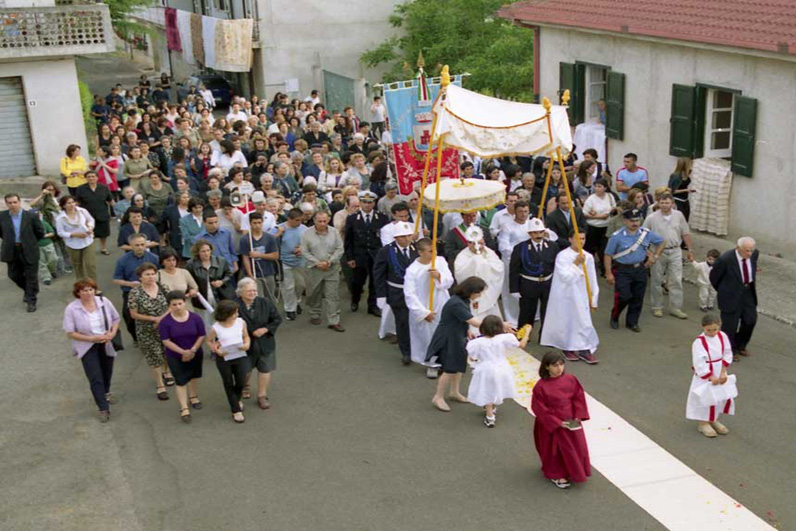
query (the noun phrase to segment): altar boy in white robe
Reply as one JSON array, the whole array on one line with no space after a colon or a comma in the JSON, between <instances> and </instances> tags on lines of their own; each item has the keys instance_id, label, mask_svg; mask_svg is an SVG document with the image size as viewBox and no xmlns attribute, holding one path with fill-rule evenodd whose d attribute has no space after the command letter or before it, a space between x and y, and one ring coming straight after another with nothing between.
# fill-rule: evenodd
<instances>
[{"instance_id":1,"label":"altar boy in white robe","mask_svg":"<svg viewBox=\"0 0 796 531\"><path fill-rule=\"evenodd\" d=\"M426 237L417 241L415 245L418 255L414 262L407 268L404 279L404 289L405 301L409 311L409 320L411 344L411 359L416 363L424 364L429 343L439 322L442 308L450 297L448 290L452 287L454 280L446 260L441 256L436 257L433 270L431 265L432 259L432 241ZM433 308L429 308L429 299L432 277L434 281L434 293Z\"/></svg>"},{"instance_id":2,"label":"altar boy in white robe","mask_svg":"<svg viewBox=\"0 0 796 531\"><path fill-rule=\"evenodd\" d=\"M541 345L560 348L569 362L582 360L590 364L599 363L594 354L599 344L599 339L592 322L583 264L585 263L591 294L591 305L597 308L599 291L593 256L587 252L578 253L579 245L572 231L569 238L570 246L558 253L555 264L551 289L541 336ZM585 234L580 233L580 247L585 243Z\"/></svg>"},{"instance_id":3,"label":"altar boy in white robe","mask_svg":"<svg viewBox=\"0 0 796 531\"><path fill-rule=\"evenodd\" d=\"M715 315L708 314L703 317L702 322L703 333L692 343L692 365L693 375L686 406L686 419L699 421L697 430L708 438L715 438L718 434L725 435L730 431L717 420L721 414L733 415L735 410L735 398L737 391L734 375L727 376L727 368L733 361L733 356L731 343L727 335L721 331L721 319ZM726 395L714 403L716 395Z\"/></svg>"},{"instance_id":4,"label":"altar boy in white robe","mask_svg":"<svg viewBox=\"0 0 796 531\"><path fill-rule=\"evenodd\" d=\"M462 250L455 258L453 271L456 279L460 282L472 276L480 277L486 282L487 288L475 302L471 302L471 312L475 318L481 320L488 315L494 315L503 318L498 304L498 300L501 294L504 277L504 264L494 251L486 246L483 230L477 226L470 226L465 233L465 238L468 243L468 247ZM475 328L471 327L472 331L477 332Z\"/></svg>"}]
</instances>

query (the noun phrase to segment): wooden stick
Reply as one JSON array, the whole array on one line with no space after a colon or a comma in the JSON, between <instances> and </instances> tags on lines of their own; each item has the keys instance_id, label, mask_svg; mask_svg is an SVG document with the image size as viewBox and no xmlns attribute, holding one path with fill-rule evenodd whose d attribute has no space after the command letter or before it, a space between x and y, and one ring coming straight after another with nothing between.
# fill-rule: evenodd
<instances>
[{"instance_id":1,"label":"wooden stick","mask_svg":"<svg viewBox=\"0 0 796 531\"><path fill-rule=\"evenodd\" d=\"M556 150L556 159L559 164L563 179L565 192L570 206L570 218L572 222L578 253L582 257L583 251L579 235L579 229L577 223L575 212L575 208L569 188L569 183L567 178L563 159L560 146ZM589 307L592 311L595 309L592 305L592 296L588 271L585 260L582 266L584 274Z\"/></svg>"},{"instance_id":2,"label":"wooden stick","mask_svg":"<svg viewBox=\"0 0 796 531\"><path fill-rule=\"evenodd\" d=\"M543 189L543 192L538 211L538 216L537 216L540 220L544 220L546 209L547 194L552 174L555 164L555 160L552 152L548 153L550 161Z\"/></svg>"}]
</instances>

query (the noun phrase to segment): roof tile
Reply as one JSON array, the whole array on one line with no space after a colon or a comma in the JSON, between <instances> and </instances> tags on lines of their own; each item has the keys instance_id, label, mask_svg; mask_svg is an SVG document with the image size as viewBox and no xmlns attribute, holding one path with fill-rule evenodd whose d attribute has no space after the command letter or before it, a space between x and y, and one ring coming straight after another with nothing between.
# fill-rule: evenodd
<instances>
[{"instance_id":1,"label":"roof tile","mask_svg":"<svg viewBox=\"0 0 796 531\"><path fill-rule=\"evenodd\" d=\"M796 1L792 0L528 0L505 6L498 13L508 19L537 24L551 24L643 36L785 53L796 54Z\"/></svg>"}]
</instances>

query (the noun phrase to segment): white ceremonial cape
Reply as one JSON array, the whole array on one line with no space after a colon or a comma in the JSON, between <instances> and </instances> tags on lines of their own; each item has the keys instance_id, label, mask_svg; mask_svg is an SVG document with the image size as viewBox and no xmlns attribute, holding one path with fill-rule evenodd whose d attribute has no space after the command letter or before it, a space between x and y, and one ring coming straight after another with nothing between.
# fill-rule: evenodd
<instances>
[{"instance_id":1,"label":"white ceremonial cape","mask_svg":"<svg viewBox=\"0 0 796 531\"><path fill-rule=\"evenodd\" d=\"M573 263L578 254L573 248L566 248L559 253L556 259L551 289L540 344L570 351L588 350L593 354L597 349L600 340L592 323L583 268ZM599 291L593 256L584 251L585 263L589 278L593 306L597 307Z\"/></svg>"},{"instance_id":2,"label":"white ceremonial cape","mask_svg":"<svg viewBox=\"0 0 796 531\"><path fill-rule=\"evenodd\" d=\"M692 368L694 373L687 398L686 419L708 422L715 422L721 414L733 415L735 410L735 401L734 397L715 404L711 403L707 399L713 390L704 388L713 386L708 379L712 376L718 378L721 373L722 366L727 367L733 362L733 356L730 341L727 335L720 331L713 338L700 334L692 344ZM728 382L719 387L731 386L736 387L735 380L728 378ZM737 394L737 389L733 394Z\"/></svg>"},{"instance_id":3,"label":"white ceremonial cape","mask_svg":"<svg viewBox=\"0 0 796 531\"><path fill-rule=\"evenodd\" d=\"M457 282L461 282L467 278L474 276L482 278L487 284L487 288L476 301L478 308L473 308L471 303L471 311L474 317L482 319L488 315L494 315L503 319L498 303L501 293L504 274L504 264L494 251L486 247L480 254L473 253L468 246L460 252L455 259L454 266L454 272Z\"/></svg>"},{"instance_id":4,"label":"white ceremonial cape","mask_svg":"<svg viewBox=\"0 0 796 531\"><path fill-rule=\"evenodd\" d=\"M424 320L429 314L430 275L429 271L432 264L422 264L416 260L407 268L404 280L404 287L405 301L409 311L409 320L411 347L411 357L414 362L424 364L429 343L439 323L443 306L450 298L448 291L453 284L453 276L445 259L437 256L435 266L441 277L440 282L435 282L434 303L435 319L431 322Z\"/></svg>"}]
</instances>

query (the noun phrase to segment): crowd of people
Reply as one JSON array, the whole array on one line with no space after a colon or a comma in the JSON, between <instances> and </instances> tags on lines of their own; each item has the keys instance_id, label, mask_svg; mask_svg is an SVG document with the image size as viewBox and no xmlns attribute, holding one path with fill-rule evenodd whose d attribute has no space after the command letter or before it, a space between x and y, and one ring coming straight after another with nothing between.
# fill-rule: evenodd
<instances>
[{"instance_id":1,"label":"crowd of people","mask_svg":"<svg viewBox=\"0 0 796 531\"><path fill-rule=\"evenodd\" d=\"M270 409L268 389L276 364L276 332L283 321L296 321L306 311L310 324L343 334L341 293L347 293L349 310L356 313L365 296L366 311L379 319L379 336L397 344L403 365L420 364L437 384L431 403L440 411L451 411L447 400L469 402L459 385L469 365L475 367L468 400L484 408L484 425L495 427L497 406L516 395L504 349L526 345L535 330L539 344L561 350L544 354L532 406L537 418L534 436L546 476L562 489L589 476L588 454L580 422L589 420L583 390L576 378L564 372L564 361L596 364L599 339L591 319L598 302L600 276L615 290L610 326L617 329L624 310L626 328L638 333L647 283L652 283L652 315L662 319L668 293L668 313L682 320L682 267L691 262L698 272L701 310L712 311L717 297L721 318L709 315L693 352L695 379L725 384L727 364L745 355L755 322L757 253L753 239L744 238L727 254L711 250L704 262L694 259L689 227L690 162L682 158L665 188L649 190L649 175L630 152L616 176L591 148L580 161L571 155L563 172L544 156L484 160L464 154L460 169L464 177L499 180L506 185L506 204L482 212L439 214L437 248L431 238L435 212L418 205L419 191L400 196L390 159L390 134L383 103L375 97L370 124L349 108L328 111L315 94L302 101L279 93L270 101L236 98L222 117L198 87L172 102L166 89L153 98L143 83L125 92L119 85L91 109L97 121L96 155L87 161L80 146L69 145L61 164L61 184L48 180L26 211L17 193L5 195L8 210L0 215L1 259L9 264L9 276L24 292L28 312L36 311L39 279L48 286L57 277L74 275L74 300L64 312L64 329L72 340L72 352L82 361L102 422L110 420L112 361L121 348L120 321L151 368L157 400L170 400L168 388L175 386L183 423L202 407L198 386L205 352L215 360L235 423L244 423L244 400L251 398L255 369L257 406ZM706 436L727 433L715 408L690 403L688 412ZM113 279L98 278L97 259L115 261ZM119 312L104 295L112 283L121 289L123 304ZM107 244L116 223L117 249ZM723 364L710 351L721 349ZM731 413L730 399L720 412ZM547 173L552 177L543 197Z\"/></svg>"}]
</instances>

